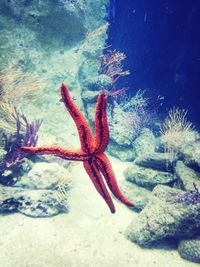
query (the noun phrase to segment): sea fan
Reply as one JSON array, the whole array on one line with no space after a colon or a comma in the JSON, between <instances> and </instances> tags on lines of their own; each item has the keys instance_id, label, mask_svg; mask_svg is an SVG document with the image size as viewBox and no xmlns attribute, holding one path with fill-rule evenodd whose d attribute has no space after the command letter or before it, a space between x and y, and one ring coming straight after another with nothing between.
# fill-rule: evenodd
<instances>
[{"instance_id":1,"label":"sea fan","mask_svg":"<svg viewBox=\"0 0 200 267\"><path fill-rule=\"evenodd\" d=\"M127 56L123 53L119 52L115 50L113 51L109 50L106 54L103 54L100 58L100 66L99 73L101 74L105 74L111 78L113 86L114 88L117 81L120 77L129 75L130 73L130 71L128 70L124 71L123 68L122 62L126 57Z\"/></svg>"},{"instance_id":2,"label":"sea fan","mask_svg":"<svg viewBox=\"0 0 200 267\"><path fill-rule=\"evenodd\" d=\"M38 140L38 136L37 134L42 122L41 120L36 120L30 124L25 115L20 115L14 107L15 112L13 116L16 122L16 131L14 135L9 135L4 134L4 149L6 152L0 165L0 183L5 185L9 185L14 183L14 174L17 175L21 168L21 165L24 163L25 159L28 155L19 148L22 146L35 146Z\"/></svg>"},{"instance_id":3,"label":"sea fan","mask_svg":"<svg viewBox=\"0 0 200 267\"><path fill-rule=\"evenodd\" d=\"M191 122L188 121L186 117L187 115L187 110L182 110L178 108L172 108L169 112L169 113L167 117L163 123L160 128L161 138L162 136L165 146L165 151L172 154L176 154L176 153L180 147L184 144L185 140L189 134L193 131L193 127Z\"/></svg>"},{"instance_id":4,"label":"sea fan","mask_svg":"<svg viewBox=\"0 0 200 267\"><path fill-rule=\"evenodd\" d=\"M194 187L195 191L193 192L185 192L177 196L172 202L174 204L179 204L177 203L184 205L196 204L200 204L200 193L198 188L194 182Z\"/></svg>"}]
</instances>

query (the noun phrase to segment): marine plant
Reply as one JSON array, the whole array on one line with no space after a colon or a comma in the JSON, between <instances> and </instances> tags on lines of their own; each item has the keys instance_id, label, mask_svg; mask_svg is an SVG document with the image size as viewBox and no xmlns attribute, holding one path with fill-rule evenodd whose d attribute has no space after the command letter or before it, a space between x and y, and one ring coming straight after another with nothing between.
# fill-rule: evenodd
<instances>
[{"instance_id":1,"label":"marine plant","mask_svg":"<svg viewBox=\"0 0 200 267\"><path fill-rule=\"evenodd\" d=\"M122 76L126 76L130 74L130 70L124 70L123 67L122 61L127 58L125 54L115 50L108 50L106 53L101 55L100 58L100 63L99 74L104 74L110 77L111 79L111 86L108 90L104 90L108 97L108 102L110 105L110 110L112 118L114 114L115 103L119 98L123 97L128 89L129 88L123 87L118 89L117 86L117 82Z\"/></svg>"},{"instance_id":2,"label":"marine plant","mask_svg":"<svg viewBox=\"0 0 200 267\"><path fill-rule=\"evenodd\" d=\"M28 72L24 72L13 67L9 67L0 71L0 131L12 132L11 133L15 132L16 127L16 123L13 114L15 111L13 107L17 105L19 100L22 99L28 98L32 100L37 99L40 95L40 89L44 87L44 80L33 74Z\"/></svg>"},{"instance_id":3,"label":"marine plant","mask_svg":"<svg viewBox=\"0 0 200 267\"><path fill-rule=\"evenodd\" d=\"M55 188L55 194L58 202L66 206L68 206L68 192L71 186L71 180L70 178L66 176L67 177L65 177L58 182Z\"/></svg>"},{"instance_id":4,"label":"marine plant","mask_svg":"<svg viewBox=\"0 0 200 267\"><path fill-rule=\"evenodd\" d=\"M170 110L167 117L164 121L162 125L160 126L160 130L161 136L164 142L165 147L165 151L170 153L174 155L183 144L183 143L185 139L193 130L192 123L188 121L186 117L187 115L187 110L176 108L175 107L171 109Z\"/></svg>"},{"instance_id":5,"label":"marine plant","mask_svg":"<svg viewBox=\"0 0 200 267\"><path fill-rule=\"evenodd\" d=\"M123 53L116 51L117 50L111 51L113 50L108 50L108 52L100 56L100 65L99 72L100 74L104 74L108 76L112 79L112 87L113 89L116 85L116 83L120 77L129 75L130 73L130 71L128 70L124 71L123 68L122 62L126 57L127 56Z\"/></svg>"},{"instance_id":6,"label":"marine plant","mask_svg":"<svg viewBox=\"0 0 200 267\"><path fill-rule=\"evenodd\" d=\"M20 149L21 145L30 146L36 146L38 139L38 134L37 134L42 122L41 120L36 120L31 123L28 120L25 115L20 115L18 111L14 108L15 113L12 114L14 119L16 123L16 132L10 135L3 133L4 141L4 146L5 154L0 165L0 183L6 185L10 185L16 182L14 175L17 176L17 175L21 169L22 164L24 163L25 159L28 155L28 154Z\"/></svg>"},{"instance_id":7,"label":"marine plant","mask_svg":"<svg viewBox=\"0 0 200 267\"><path fill-rule=\"evenodd\" d=\"M2 100L0 100L0 132L4 131L12 133L15 132L16 128L16 123L14 118L12 114L14 113L14 109L12 103L5 99Z\"/></svg>"},{"instance_id":8,"label":"marine plant","mask_svg":"<svg viewBox=\"0 0 200 267\"><path fill-rule=\"evenodd\" d=\"M100 26L91 32L87 32L86 36L86 40L87 38L88 40L96 38L103 34L107 31L109 24L107 21L106 23Z\"/></svg>"},{"instance_id":9,"label":"marine plant","mask_svg":"<svg viewBox=\"0 0 200 267\"><path fill-rule=\"evenodd\" d=\"M44 80L43 80L36 75L29 72L25 72L18 69L12 66L1 70L0 75L0 102L4 99L13 103L13 101L19 100L19 98L24 97L32 98L37 96L38 94L39 89L43 88L44 84Z\"/></svg>"},{"instance_id":10,"label":"marine plant","mask_svg":"<svg viewBox=\"0 0 200 267\"><path fill-rule=\"evenodd\" d=\"M198 188L194 182L194 190L195 188L194 192L185 192L183 193L178 195L178 193L172 203L176 204L177 203L184 205L196 204L200 204L200 193Z\"/></svg>"},{"instance_id":11,"label":"marine plant","mask_svg":"<svg viewBox=\"0 0 200 267\"><path fill-rule=\"evenodd\" d=\"M143 128L146 127L150 126L152 123L152 119L154 115L154 110L151 110L150 105L150 100L146 95L145 97L145 92L144 90L140 90L136 92L135 96L123 98L121 102L115 104L114 114L112 123L117 124L118 126L118 131L120 131L120 135L125 137L129 139L132 141L138 136Z\"/></svg>"}]
</instances>

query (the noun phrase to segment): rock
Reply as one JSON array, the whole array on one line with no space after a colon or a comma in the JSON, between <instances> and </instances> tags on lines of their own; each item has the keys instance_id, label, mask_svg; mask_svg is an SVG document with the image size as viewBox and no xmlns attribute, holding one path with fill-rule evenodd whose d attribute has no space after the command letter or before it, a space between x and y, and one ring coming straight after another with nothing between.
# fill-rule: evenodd
<instances>
[{"instance_id":1,"label":"rock","mask_svg":"<svg viewBox=\"0 0 200 267\"><path fill-rule=\"evenodd\" d=\"M137 158L136 159L134 162L136 164L143 167L150 168L157 170L169 172L173 172L174 170L175 160L170 153L159 153L155 152L155 153L148 154Z\"/></svg>"},{"instance_id":2,"label":"rock","mask_svg":"<svg viewBox=\"0 0 200 267\"><path fill-rule=\"evenodd\" d=\"M50 189L54 188L59 181L64 179L67 175L67 170L63 167L58 164L59 163L53 163L39 162L34 164L32 169L26 174L22 176L20 180L15 183L15 186L30 189Z\"/></svg>"},{"instance_id":3,"label":"rock","mask_svg":"<svg viewBox=\"0 0 200 267\"><path fill-rule=\"evenodd\" d=\"M184 238L188 238L192 237L200 231L200 204L196 204L184 205L180 203L173 203L177 196L177 194L181 194L183 191L165 186L159 185L154 188L152 198L142 211L139 213L137 218L133 220L127 229L126 234L127 238L136 243L140 245L145 247L154 245L159 242L170 238L177 239Z\"/></svg>"},{"instance_id":4,"label":"rock","mask_svg":"<svg viewBox=\"0 0 200 267\"><path fill-rule=\"evenodd\" d=\"M0 213L16 212L18 211L28 216L35 217L47 217L51 216L56 215L61 212L67 212L68 208L66 204L64 205L59 201L57 195L57 191L49 190L26 190L19 188L15 188L3 186L0 186Z\"/></svg>"},{"instance_id":5,"label":"rock","mask_svg":"<svg viewBox=\"0 0 200 267\"><path fill-rule=\"evenodd\" d=\"M29 172L33 167L34 166L34 162L31 160L27 158L25 158L23 164L21 166L22 170L20 172L24 174L25 173Z\"/></svg>"},{"instance_id":6,"label":"rock","mask_svg":"<svg viewBox=\"0 0 200 267\"><path fill-rule=\"evenodd\" d=\"M17 208L20 212L28 216L35 217L47 217L51 216L56 215L61 212L67 211L68 210L67 206L62 204L58 199L55 191L51 190L33 190L29 191L25 191L23 192L18 200L19 204Z\"/></svg>"},{"instance_id":7,"label":"rock","mask_svg":"<svg viewBox=\"0 0 200 267\"><path fill-rule=\"evenodd\" d=\"M190 167L195 169L200 170L200 141L196 141L196 142L191 143L184 147L180 152L181 155L185 164Z\"/></svg>"},{"instance_id":8,"label":"rock","mask_svg":"<svg viewBox=\"0 0 200 267\"><path fill-rule=\"evenodd\" d=\"M82 99L87 103L96 103L97 97L99 93L99 91L83 91L82 95Z\"/></svg>"},{"instance_id":9,"label":"rock","mask_svg":"<svg viewBox=\"0 0 200 267\"><path fill-rule=\"evenodd\" d=\"M155 151L156 141L154 136L152 132L152 131L147 128L144 128L139 136L133 143L133 147L135 151L136 157L141 156L146 154L150 154L154 152Z\"/></svg>"},{"instance_id":10,"label":"rock","mask_svg":"<svg viewBox=\"0 0 200 267\"><path fill-rule=\"evenodd\" d=\"M117 158L118 158L123 161L133 161L135 158L135 153L132 146L130 145L129 147L128 145L126 146L120 145L111 140L109 143L107 150L109 154Z\"/></svg>"},{"instance_id":11,"label":"rock","mask_svg":"<svg viewBox=\"0 0 200 267\"><path fill-rule=\"evenodd\" d=\"M50 42L52 46L56 44L56 48L61 47L57 44L64 44L70 46L76 42L82 40L84 37L86 32L85 17L84 11L72 4L65 4L64 1L60 1L60 5L54 1L46 0L48 1L27 1L30 3L25 3L22 1L11 1L3 1L0 6L13 20L18 21L22 21L27 27L36 32L36 36L42 44L49 45ZM60 27L60 19L62 16L62 22L65 27ZM9 10L9 12L5 11ZM51 25L51 27L48 26Z\"/></svg>"},{"instance_id":12,"label":"rock","mask_svg":"<svg viewBox=\"0 0 200 267\"><path fill-rule=\"evenodd\" d=\"M181 161L177 161L175 170L176 172L177 177L180 179L181 189L192 192L196 191L194 184L196 185L200 192L200 175L192 169L188 167Z\"/></svg>"},{"instance_id":13,"label":"rock","mask_svg":"<svg viewBox=\"0 0 200 267\"><path fill-rule=\"evenodd\" d=\"M189 261L200 263L200 237L193 239L181 240L178 246L178 250L181 257Z\"/></svg>"},{"instance_id":14,"label":"rock","mask_svg":"<svg viewBox=\"0 0 200 267\"><path fill-rule=\"evenodd\" d=\"M87 60L83 61L83 62L80 67L78 74L79 80L83 85L84 91L86 90L87 92L90 83L89 81L87 82L88 77L92 77L89 79L95 79L95 77L98 77L98 73L99 61L98 57L100 54L98 55L98 54L100 51L93 50L95 51L87 51L90 53L90 52L93 54L90 54L87 56ZM95 89L96 88L91 85L91 87L89 88L93 88L94 91ZM99 87L97 86L96 86L97 89ZM93 85L96 83L92 83Z\"/></svg>"},{"instance_id":15,"label":"rock","mask_svg":"<svg viewBox=\"0 0 200 267\"><path fill-rule=\"evenodd\" d=\"M89 103L85 105L86 110L86 114L89 121L92 126L94 125L95 113L95 111L96 103Z\"/></svg>"},{"instance_id":16,"label":"rock","mask_svg":"<svg viewBox=\"0 0 200 267\"><path fill-rule=\"evenodd\" d=\"M6 153L6 151L4 149L0 147L0 163L2 161Z\"/></svg>"},{"instance_id":17,"label":"rock","mask_svg":"<svg viewBox=\"0 0 200 267\"><path fill-rule=\"evenodd\" d=\"M132 183L125 181L124 181L120 184L120 188L127 199L134 203L134 206L129 208L135 211L141 211L147 204L150 201L151 197L151 192L148 190L142 187L136 185Z\"/></svg>"},{"instance_id":18,"label":"rock","mask_svg":"<svg viewBox=\"0 0 200 267\"><path fill-rule=\"evenodd\" d=\"M100 75L95 77L91 77L85 80L84 79L83 85L86 89L84 90L89 91L98 91L98 92L102 90L103 89L109 89L112 85L112 81L110 77L104 74L102 74Z\"/></svg>"},{"instance_id":19,"label":"rock","mask_svg":"<svg viewBox=\"0 0 200 267\"><path fill-rule=\"evenodd\" d=\"M158 171L148 168L143 168L138 166L134 164L132 164L132 166L127 168L124 172L124 175L127 181L137 184L137 185L142 186L150 190L152 190L155 186L159 184L168 185L173 185L177 179L175 175L171 174L172 173Z\"/></svg>"}]
</instances>

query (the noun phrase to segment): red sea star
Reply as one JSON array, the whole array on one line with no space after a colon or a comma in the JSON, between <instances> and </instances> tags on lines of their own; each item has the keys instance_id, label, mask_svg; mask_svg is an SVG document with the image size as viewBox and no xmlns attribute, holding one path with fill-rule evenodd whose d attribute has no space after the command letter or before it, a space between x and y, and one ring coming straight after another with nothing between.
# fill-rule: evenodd
<instances>
[{"instance_id":1,"label":"red sea star","mask_svg":"<svg viewBox=\"0 0 200 267\"><path fill-rule=\"evenodd\" d=\"M85 169L99 194L104 198L112 213L115 213L115 207L112 200L110 195L104 183L102 176L103 175L111 192L115 195L115 197L128 206L133 206L133 204L124 197L119 188L110 162L104 152L108 144L109 140L109 128L107 120L106 111L106 103L107 97L105 93L100 93L97 100L95 116L95 129L94 138L87 121L79 109L74 102L70 95L66 85L62 84L60 89L61 93L62 99L67 109L74 121L78 130L81 146L81 150L69 150L56 146L32 147L21 147L22 151L38 154L46 154L56 156L68 160L78 161L82 161Z\"/></svg>"}]
</instances>

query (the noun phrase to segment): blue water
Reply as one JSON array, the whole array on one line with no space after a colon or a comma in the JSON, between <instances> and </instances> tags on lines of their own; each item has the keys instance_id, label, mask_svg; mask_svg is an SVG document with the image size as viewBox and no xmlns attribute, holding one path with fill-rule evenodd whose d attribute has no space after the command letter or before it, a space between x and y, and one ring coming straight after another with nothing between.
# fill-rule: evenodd
<instances>
[{"instance_id":1,"label":"blue water","mask_svg":"<svg viewBox=\"0 0 200 267\"><path fill-rule=\"evenodd\" d=\"M160 113L166 115L166 110L174 106L187 109L189 110L188 117L199 129L200 125L200 106L199 102L200 94L200 29L200 1L193 0L191 1L172 1L167 0L163 1L155 0L113 0L110 9L110 23L108 44L112 44L112 48L123 52L127 55L127 59L124 63L124 67L130 70L132 75L126 77L120 81L131 89L128 91L133 93L139 89L143 89L147 88L150 94L159 94L165 97Z\"/></svg>"}]
</instances>

